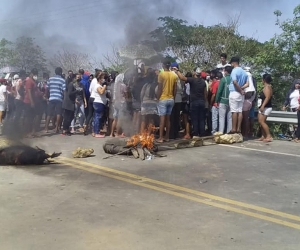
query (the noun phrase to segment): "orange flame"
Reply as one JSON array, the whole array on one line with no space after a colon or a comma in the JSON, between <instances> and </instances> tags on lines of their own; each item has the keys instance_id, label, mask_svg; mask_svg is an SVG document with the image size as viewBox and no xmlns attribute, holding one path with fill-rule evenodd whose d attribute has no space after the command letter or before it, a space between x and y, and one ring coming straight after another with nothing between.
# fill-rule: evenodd
<instances>
[{"instance_id":1,"label":"orange flame","mask_svg":"<svg viewBox=\"0 0 300 250\"><path fill-rule=\"evenodd\" d=\"M146 130L140 134L133 135L127 142L127 146L136 147L139 145L143 148L146 148L150 150L153 149L154 145L155 135L154 137L155 127L151 123Z\"/></svg>"}]
</instances>

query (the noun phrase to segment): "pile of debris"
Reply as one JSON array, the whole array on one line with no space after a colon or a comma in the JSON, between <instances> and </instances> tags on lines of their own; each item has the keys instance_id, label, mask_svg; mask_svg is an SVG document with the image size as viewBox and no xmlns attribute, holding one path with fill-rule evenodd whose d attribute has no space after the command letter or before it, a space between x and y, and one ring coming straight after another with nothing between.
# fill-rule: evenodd
<instances>
[{"instance_id":1,"label":"pile of debris","mask_svg":"<svg viewBox=\"0 0 300 250\"><path fill-rule=\"evenodd\" d=\"M143 160L147 159L151 159L155 156L164 157L165 155L158 154L158 147L155 143L155 127L151 125L143 132L139 134L133 135L130 139L126 139L114 138L106 141L103 148L106 153L111 155L103 158L106 159L112 157L116 155L133 155L135 159L139 159ZM160 149L178 149L200 147L205 145L220 144L227 144L238 143L243 142L243 136L240 134L223 134L217 131L213 136L201 137L197 137L192 139L186 140L184 139L180 140L176 140L160 144Z\"/></svg>"},{"instance_id":2,"label":"pile of debris","mask_svg":"<svg viewBox=\"0 0 300 250\"><path fill-rule=\"evenodd\" d=\"M90 148L86 149L78 147L77 149L72 152L73 159L74 158L86 158L91 156L94 152L94 150Z\"/></svg>"},{"instance_id":3,"label":"pile of debris","mask_svg":"<svg viewBox=\"0 0 300 250\"><path fill-rule=\"evenodd\" d=\"M218 144L228 144L239 143L243 142L243 137L242 135L237 133L235 134L224 134L220 132L216 132L214 135L214 141Z\"/></svg>"}]
</instances>

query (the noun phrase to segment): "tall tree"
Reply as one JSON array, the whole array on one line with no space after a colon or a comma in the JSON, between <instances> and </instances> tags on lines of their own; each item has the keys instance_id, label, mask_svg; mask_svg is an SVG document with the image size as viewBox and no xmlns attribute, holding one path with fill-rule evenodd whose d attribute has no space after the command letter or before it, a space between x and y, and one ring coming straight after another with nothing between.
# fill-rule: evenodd
<instances>
[{"instance_id":1,"label":"tall tree","mask_svg":"<svg viewBox=\"0 0 300 250\"><path fill-rule=\"evenodd\" d=\"M274 12L277 19L275 24L281 29L281 33L276 35L263 45L263 48L253 60L256 66L257 72L267 72L273 75L274 101L275 107L280 108L293 79L300 77L300 4L294 10L294 18L281 21L280 19L282 12L278 10Z\"/></svg>"},{"instance_id":2,"label":"tall tree","mask_svg":"<svg viewBox=\"0 0 300 250\"><path fill-rule=\"evenodd\" d=\"M14 62L14 58L15 56L13 48L13 43L5 39L2 39L0 42L0 68L8 66L11 66Z\"/></svg>"},{"instance_id":3,"label":"tall tree","mask_svg":"<svg viewBox=\"0 0 300 250\"><path fill-rule=\"evenodd\" d=\"M36 44L33 38L24 36L17 38L17 39L14 45L14 47L15 59L14 64L24 70L29 71L34 68L38 69L39 71L43 71L47 70L46 59L44 53L44 52L41 48L41 47Z\"/></svg>"},{"instance_id":4,"label":"tall tree","mask_svg":"<svg viewBox=\"0 0 300 250\"><path fill-rule=\"evenodd\" d=\"M96 64L96 59L92 58L89 54L85 53L76 52L65 50L61 50L63 51L58 51L50 60L50 65L54 68L58 67L62 67L63 71L66 72L71 69L73 72L77 72L79 69L90 70L88 71L93 71Z\"/></svg>"},{"instance_id":5,"label":"tall tree","mask_svg":"<svg viewBox=\"0 0 300 250\"><path fill-rule=\"evenodd\" d=\"M212 26L206 27L202 25L190 25L184 20L174 18L169 16L158 18L163 24L150 33L154 41L146 41L146 43L151 44L158 51L162 52L167 56L175 57L185 69L190 70L196 65L198 65L204 68L211 68L215 67L219 59L220 53L224 52L230 55L238 55L247 59L256 54L257 54L261 47L260 43L254 39L241 36L238 32L238 19L229 21L226 25L220 24Z\"/></svg>"},{"instance_id":6,"label":"tall tree","mask_svg":"<svg viewBox=\"0 0 300 250\"><path fill-rule=\"evenodd\" d=\"M120 72L124 71L127 67L128 66L128 62L124 59L120 57L117 46L113 44L111 44L111 52L107 52L106 54L102 54L102 60L100 63L101 67L109 71L115 71Z\"/></svg>"}]
</instances>

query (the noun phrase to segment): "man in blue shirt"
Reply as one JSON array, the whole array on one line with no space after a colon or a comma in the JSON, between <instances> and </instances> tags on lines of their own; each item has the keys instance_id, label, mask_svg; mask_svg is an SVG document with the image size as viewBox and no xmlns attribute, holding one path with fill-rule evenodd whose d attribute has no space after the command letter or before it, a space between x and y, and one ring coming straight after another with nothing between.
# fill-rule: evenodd
<instances>
[{"instance_id":1,"label":"man in blue shirt","mask_svg":"<svg viewBox=\"0 0 300 250\"><path fill-rule=\"evenodd\" d=\"M231 75L231 82L229 86L229 92L230 90L229 99L230 110L232 114L232 129L229 133L231 134L236 133L241 133L241 126L243 118L242 113L245 93L243 89L248 85L248 76L246 72L239 66L240 61L239 57L232 57L230 63L232 65L233 69Z\"/></svg>"},{"instance_id":2,"label":"man in blue shirt","mask_svg":"<svg viewBox=\"0 0 300 250\"><path fill-rule=\"evenodd\" d=\"M66 89L66 85L65 81L62 76L62 68L58 67L54 70L56 75L50 78L49 79L47 83L47 91L49 99L48 107L47 112L47 118L45 126L46 133L48 130L49 125L51 118L53 121L53 117L56 116L56 133L58 133L60 129L62 117L62 104L64 96L64 93Z\"/></svg>"}]
</instances>

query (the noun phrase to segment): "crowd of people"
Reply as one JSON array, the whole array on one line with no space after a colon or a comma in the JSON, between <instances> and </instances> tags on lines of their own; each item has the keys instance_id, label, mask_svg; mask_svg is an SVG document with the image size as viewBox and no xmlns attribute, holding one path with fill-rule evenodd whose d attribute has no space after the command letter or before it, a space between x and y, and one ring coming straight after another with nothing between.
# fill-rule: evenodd
<instances>
[{"instance_id":1,"label":"crowd of people","mask_svg":"<svg viewBox=\"0 0 300 250\"><path fill-rule=\"evenodd\" d=\"M194 71L183 74L180 70L178 63L165 61L162 69L153 69L142 64L131 74L104 71L96 69L94 75L81 69L77 72L69 71L66 77L61 67L55 68L55 74L52 78L47 74L43 74L43 79L38 82L38 70L32 69L28 76L24 70L13 76L12 82L2 81L0 88L0 125L10 120L28 137L34 137L40 134L42 120L45 116L44 133L49 133L51 127L55 132L67 136L78 134L91 135L96 138L103 138L107 136L123 137L142 132L151 124L157 127L157 143L179 138L190 139L212 134L216 132L229 133L242 133L244 137L252 136L254 119L254 108L258 107L258 121L261 127L262 137L258 139L265 142L273 141L266 121L267 117L272 111L272 79L270 74L264 74L262 78L263 90L257 94L257 84L249 67L240 68L240 57L232 57L228 63L226 54L220 54L220 63L212 71L203 71L197 67ZM299 89L299 83L294 87Z\"/></svg>"}]
</instances>

